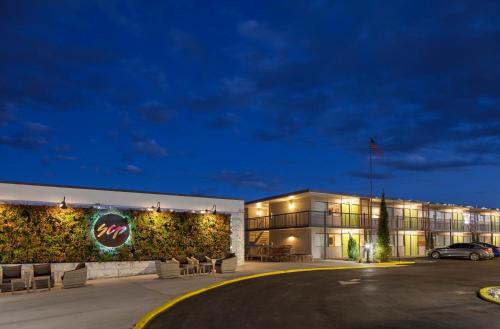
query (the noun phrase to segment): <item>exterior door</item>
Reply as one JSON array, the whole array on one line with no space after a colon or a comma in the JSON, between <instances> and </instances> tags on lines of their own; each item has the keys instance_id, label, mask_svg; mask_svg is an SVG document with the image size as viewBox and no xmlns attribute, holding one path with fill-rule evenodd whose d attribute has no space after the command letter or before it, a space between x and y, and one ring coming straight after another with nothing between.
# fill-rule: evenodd
<instances>
[{"instance_id":1,"label":"exterior door","mask_svg":"<svg viewBox=\"0 0 500 329\"><path fill-rule=\"evenodd\" d=\"M359 217L360 209L359 205L357 205L353 204L352 206L351 204L351 226L358 227L359 227Z\"/></svg>"},{"instance_id":2,"label":"exterior door","mask_svg":"<svg viewBox=\"0 0 500 329\"><path fill-rule=\"evenodd\" d=\"M347 258L348 256L348 243L350 236L357 242L358 249L360 252L361 254L360 245L360 235L358 234L342 233L342 257Z\"/></svg>"},{"instance_id":3,"label":"exterior door","mask_svg":"<svg viewBox=\"0 0 500 329\"><path fill-rule=\"evenodd\" d=\"M342 204L341 208L342 214L342 226L348 227L349 225L350 219L349 221L350 209L349 204Z\"/></svg>"},{"instance_id":4,"label":"exterior door","mask_svg":"<svg viewBox=\"0 0 500 329\"><path fill-rule=\"evenodd\" d=\"M493 240L492 244L496 245L494 246L499 246L500 244L500 236L493 236Z\"/></svg>"},{"instance_id":5,"label":"exterior door","mask_svg":"<svg viewBox=\"0 0 500 329\"><path fill-rule=\"evenodd\" d=\"M418 236L416 235L405 235L405 256L418 256Z\"/></svg>"},{"instance_id":6,"label":"exterior door","mask_svg":"<svg viewBox=\"0 0 500 329\"><path fill-rule=\"evenodd\" d=\"M405 229L410 229L411 225L411 210L406 208L404 210L404 217Z\"/></svg>"}]
</instances>

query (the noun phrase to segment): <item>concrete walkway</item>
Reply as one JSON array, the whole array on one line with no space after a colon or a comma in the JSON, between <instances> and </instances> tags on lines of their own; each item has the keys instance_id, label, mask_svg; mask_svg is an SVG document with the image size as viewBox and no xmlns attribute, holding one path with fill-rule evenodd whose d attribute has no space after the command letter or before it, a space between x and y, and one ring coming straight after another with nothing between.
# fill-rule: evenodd
<instances>
[{"instance_id":1,"label":"concrete walkway","mask_svg":"<svg viewBox=\"0 0 500 329\"><path fill-rule=\"evenodd\" d=\"M359 265L353 262L341 261L320 261L311 263L271 263L249 262L239 267L237 273L229 274L218 274L214 276L200 276L161 280L155 275L145 275L126 278L91 280L86 287L71 289L56 288L49 292L45 290L34 293L18 292L13 296L10 292L0 294L0 328L4 329L17 328L15 329L84 328L95 329L99 328L120 329L130 328L144 315L149 311L171 299L181 294L207 286L214 283L241 276L272 271L316 267L348 266Z\"/></svg>"}]
</instances>

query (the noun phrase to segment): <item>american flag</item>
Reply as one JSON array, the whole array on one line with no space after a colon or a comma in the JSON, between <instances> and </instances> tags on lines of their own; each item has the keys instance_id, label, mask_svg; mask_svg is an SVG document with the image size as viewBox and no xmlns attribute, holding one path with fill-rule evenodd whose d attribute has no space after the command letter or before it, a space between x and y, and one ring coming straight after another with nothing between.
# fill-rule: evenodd
<instances>
[{"instance_id":1,"label":"american flag","mask_svg":"<svg viewBox=\"0 0 500 329\"><path fill-rule=\"evenodd\" d=\"M370 142L369 146L370 150L373 154L377 154L378 155L382 154L382 150L378 147L378 145L373 138L370 138Z\"/></svg>"}]
</instances>

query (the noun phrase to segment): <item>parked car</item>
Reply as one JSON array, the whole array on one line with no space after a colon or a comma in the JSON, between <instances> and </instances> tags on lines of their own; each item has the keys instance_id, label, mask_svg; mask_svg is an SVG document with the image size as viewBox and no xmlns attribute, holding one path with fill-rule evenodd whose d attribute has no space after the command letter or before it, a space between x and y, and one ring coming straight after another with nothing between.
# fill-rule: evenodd
<instances>
[{"instance_id":1,"label":"parked car","mask_svg":"<svg viewBox=\"0 0 500 329\"><path fill-rule=\"evenodd\" d=\"M460 258L467 258L471 260L476 261L482 259L492 259L494 256L492 248L483 246L479 244L475 243L456 243L447 247L435 248L429 251L428 255L434 259L449 257Z\"/></svg>"},{"instance_id":2,"label":"parked car","mask_svg":"<svg viewBox=\"0 0 500 329\"><path fill-rule=\"evenodd\" d=\"M475 243L485 247L490 248L492 249L495 257L499 257L500 255L500 247L487 243L481 242L475 242Z\"/></svg>"}]
</instances>

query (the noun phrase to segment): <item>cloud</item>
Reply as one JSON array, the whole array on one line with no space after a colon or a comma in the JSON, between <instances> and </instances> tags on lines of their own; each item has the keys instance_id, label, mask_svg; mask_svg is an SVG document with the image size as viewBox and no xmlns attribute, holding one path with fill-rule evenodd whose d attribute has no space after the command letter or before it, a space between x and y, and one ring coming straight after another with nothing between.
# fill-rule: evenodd
<instances>
[{"instance_id":1,"label":"cloud","mask_svg":"<svg viewBox=\"0 0 500 329\"><path fill-rule=\"evenodd\" d=\"M261 42L274 48L280 49L285 47L289 44L287 40L283 35L279 33L275 30L270 28L267 24L254 20L245 20L247 21L242 21L237 24L237 30L241 35L254 40Z\"/></svg>"},{"instance_id":2,"label":"cloud","mask_svg":"<svg viewBox=\"0 0 500 329\"><path fill-rule=\"evenodd\" d=\"M173 44L173 49L180 52L187 54L192 58L198 61L202 62L206 60L207 55L207 51L200 40L194 35L179 29L174 28L170 32L170 37Z\"/></svg>"},{"instance_id":3,"label":"cloud","mask_svg":"<svg viewBox=\"0 0 500 329\"><path fill-rule=\"evenodd\" d=\"M15 148L29 150L37 150L49 143L50 128L44 124L37 122L16 122L15 127L9 132L0 136L0 144L6 145Z\"/></svg>"},{"instance_id":4,"label":"cloud","mask_svg":"<svg viewBox=\"0 0 500 329\"><path fill-rule=\"evenodd\" d=\"M170 121L175 115L175 111L167 109L164 105L157 101L151 101L141 105L137 110L142 119L154 123L165 123Z\"/></svg>"},{"instance_id":5,"label":"cloud","mask_svg":"<svg viewBox=\"0 0 500 329\"><path fill-rule=\"evenodd\" d=\"M247 171L245 172L223 171L214 177L215 181L216 180L237 188L248 189L270 192L278 189L281 184L277 179L267 179L263 177L260 177L255 173Z\"/></svg>"},{"instance_id":6,"label":"cloud","mask_svg":"<svg viewBox=\"0 0 500 329\"><path fill-rule=\"evenodd\" d=\"M419 155L411 155L405 157L384 159L380 162L385 166L406 171L430 171L447 170L461 168L498 164L500 162L480 157L470 157L462 158L454 157L442 159L432 159Z\"/></svg>"},{"instance_id":7,"label":"cloud","mask_svg":"<svg viewBox=\"0 0 500 329\"><path fill-rule=\"evenodd\" d=\"M69 161L74 161L78 160L78 157L69 155L57 155L53 157L55 158L54 159L58 160Z\"/></svg>"},{"instance_id":8,"label":"cloud","mask_svg":"<svg viewBox=\"0 0 500 329\"><path fill-rule=\"evenodd\" d=\"M256 87L255 82L244 78L238 77L232 78L224 78L222 81L224 90L228 93L232 95L243 95L252 93L256 91Z\"/></svg>"},{"instance_id":9,"label":"cloud","mask_svg":"<svg viewBox=\"0 0 500 329\"><path fill-rule=\"evenodd\" d=\"M139 167L135 165L131 164L129 164L120 169L122 170L121 171L132 174L138 175L143 173L143 170Z\"/></svg>"},{"instance_id":10,"label":"cloud","mask_svg":"<svg viewBox=\"0 0 500 329\"><path fill-rule=\"evenodd\" d=\"M4 106L0 105L0 127L4 126L11 122L15 119L14 113L12 106L10 106L6 104L2 105Z\"/></svg>"},{"instance_id":11,"label":"cloud","mask_svg":"<svg viewBox=\"0 0 500 329\"><path fill-rule=\"evenodd\" d=\"M370 176L368 172L362 171L351 171L347 173L348 176L356 178L368 179ZM397 176L391 173L375 173L375 171L372 175L373 179L380 179L378 180L391 179Z\"/></svg>"},{"instance_id":12,"label":"cloud","mask_svg":"<svg viewBox=\"0 0 500 329\"><path fill-rule=\"evenodd\" d=\"M48 141L45 137L41 136L37 136L26 134L19 133L11 136L6 135L0 136L0 144L7 145L15 148L33 150L39 149L48 143Z\"/></svg>"},{"instance_id":13,"label":"cloud","mask_svg":"<svg viewBox=\"0 0 500 329\"><path fill-rule=\"evenodd\" d=\"M228 112L220 115L219 115L209 123L209 127L213 128L214 129L227 129L232 128L234 129L240 121L240 117L237 115L233 113Z\"/></svg>"},{"instance_id":14,"label":"cloud","mask_svg":"<svg viewBox=\"0 0 500 329\"><path fill-rule=\"evenodd\" d=\"M156 141L157 140L147 138L143 136L137 135L133 135L132 147L133 151L139 154L145 155L152 158L158 158L167 156L168 154L167 150Z\"/></svg>"}]
</instances>

